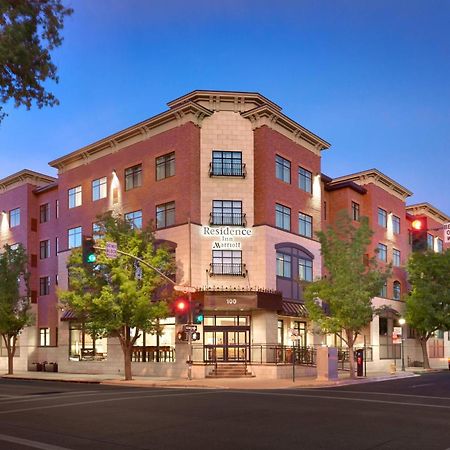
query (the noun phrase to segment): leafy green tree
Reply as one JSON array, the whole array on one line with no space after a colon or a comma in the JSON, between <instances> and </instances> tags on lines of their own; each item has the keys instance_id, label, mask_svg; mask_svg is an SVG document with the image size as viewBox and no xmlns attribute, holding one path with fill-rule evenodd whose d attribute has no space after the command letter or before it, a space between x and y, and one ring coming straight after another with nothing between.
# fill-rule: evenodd
<instances>
[{"instance_id":1,"label":"leafy green tree","mask_svg":"<svg viewBox=\"0 0 450 450\"><path fill-rule=\"evenodd\" d=\"M310 318L318 324L324 333L335 333L348 345L350 357L350 377L355 377L354 354L354 345L357 337L361 330L371 322L374 313L371 300L374 296L378 295L390 272L389 265L383 270L379 268L375 257L368 258L368 249L373 233L370 228L366 217L361 217L361 222L355 226L345 211L339 214L336 223L325 231L316 233L321 245L321 251L326 274L319 280L309 284L305 288L305 296Z\"/></svg>"},{"instance_id":2,"label":"leafy green tree","mask_svg":"<svg viewBox=\"0 0 450 450\"><path fill-rule=\"evenodd\" d=\"M156 291L167 283L158 273L145 267L138 268L133 258L119 255L116 259L108 259L103 251L97 251L96 263L89 266L83 263L81 249L74 249L68 261L69 281L69 290L57 292L62 304L72 309L84 324L84 328L91 336L102 337L115 337L119 340L124 358L124 371L126 380L132 379L131 367L132 349L140 334L145 332L154 333L160 332L158 319L166 317L168 312L167 301L152 301ZM95 244L104 248L106 241L116 242L120 250L140 258L165 273L174 273L173 258L169 251L163 247L156 248L155 241L150 225L141 231L132 228L124 218L105 215L98 222L102 238Z\"/></svg>"},{"instance_id":3,"label":"leafy green tree","mask_svg":"<svg viewBox=\"0 0 450 450\"><path fill-rule=\"evenodd\" d=\"M30 312L30 306L28 282L29 278L27 256L26 252L23 246L20 244L15 248L5 244L3 251L0 255L0 334L7 350L8 358L8 374L13 374L13 359L15 354L18 337L24 327L32 323L32 316Z\"/></svg>"},{"instance_id":4,"label":"leafy green tree","mask_svg":"<svg viewBox=\"0 0 450 450\"><path fill-rule=\"evenodd\" d=\"M73 10L62 5L60 0L0 0L0 102L5 103L12 99L16 107L23 106L30 110L33 100L39 108L46 106L53 106L59 103L56 97L51 93L46 91L44 84L48 79L58 82L57 69L51 58L51 51L62 44L60 32L63 28L65 16L72 14ZM0 121L6 116L0 106Z\"/></svg>"},{"instance_id":5,"label":"leafy green tree","mask_svg":"<svg viewBox=\"0 0 450 450\"><path fill-rule=\"evenodd\" d=\"M416 339L420 343L423 354L424 368L430 368L427 347L427 342L437 330L450 330L450 249L443 253L428 252L424 253L413 253L408 262L407 270L411 287L410 295L406 297L406 320L409 326L416 330Z\"/></svg>"}]
</instances>

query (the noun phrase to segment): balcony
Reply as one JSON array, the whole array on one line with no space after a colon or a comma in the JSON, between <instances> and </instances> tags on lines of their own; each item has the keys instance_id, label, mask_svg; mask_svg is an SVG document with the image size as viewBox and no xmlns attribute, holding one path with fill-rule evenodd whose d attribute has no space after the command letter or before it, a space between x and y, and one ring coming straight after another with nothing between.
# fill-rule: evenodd
<instances>
[{"instance_id":1,"label":"balcony","mask_svg":"<svg viewBox=\"0 0 450 450\"><path fill-rule=\"evenodd\" d=\"M245 264L241 263L211 263L210 266L210 273L209 271L210 276L222 275L229 276L238 276L245 277L247 273Z\"/></svg>"},{"instance_id":2,"label":"balcony","mask_svg":"<svg viewBox=\"0 0 450 450\"><path fill-rule=\"evenodd\" d=\"M230 163L220 161L220 162L210 162L209 173L209 177L218 176L224 176L239 177L246 178L246 170L245 163L235 162L230 162Z\"/></svg>"},{"instance_id":3,"label":"balcony","mask_svg":"<svg viewBox=\"0 0 450 450\"><path fill-rule=\"evenodd\" d=\"M246 227L246 213L231 213L215 212L211 212L209 221L210 225L222 225L235 226L239 226Z\"/></svg>"}]
</instances>

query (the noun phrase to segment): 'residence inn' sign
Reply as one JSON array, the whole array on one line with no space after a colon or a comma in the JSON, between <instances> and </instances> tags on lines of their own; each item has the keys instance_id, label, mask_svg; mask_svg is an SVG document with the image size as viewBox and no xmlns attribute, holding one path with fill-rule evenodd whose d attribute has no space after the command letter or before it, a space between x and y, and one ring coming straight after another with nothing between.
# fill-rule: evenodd
<instances>
[{"instance_id":1,"label":"'residence inn' sign","mask_svg":"<svg viewBox=\"0 0 450 450\"><path fill-rule=\"evenodd\" d=\"M219 239L212 242L212 249L219 250L241 250L242 248L240 238L244 238L251 237L254 231L250 228L232 227L228 226L222 227L217 227L203 226L201 229L201 235L204 237L214 237Z\"/></svg>"}]
</instances>

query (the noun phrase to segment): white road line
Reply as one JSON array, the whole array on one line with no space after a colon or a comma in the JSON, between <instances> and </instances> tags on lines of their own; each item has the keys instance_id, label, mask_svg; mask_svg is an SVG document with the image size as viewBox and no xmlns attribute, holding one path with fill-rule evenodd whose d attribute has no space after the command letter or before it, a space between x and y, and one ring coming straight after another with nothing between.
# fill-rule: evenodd
<instances>
[{"instance_id":1,"label":"white road line","mask_svg":"<svg viewBox=\"0 0 450 450\"><path fill-rule=\"evenodd\" d=\"M443 397L419 395L409 394L392 393L386 392L376 392L362 391L342 390L324 389L320 389L314 388L316 389L298 388L300 389L295 388L296 391L323 392L345 393L371 395L376 395L397 396L401 397L424 398L429 399L446 400L450 400L450 397Z\"/></svg>"},{"instance_id":2,"label":"white road line","mask_svg":"<svg viewBox=\"0 0 450 450\"><path fill-rule=\"evenodd\" d=\"M29 447L44 450L70 450L69 448L63 447L53 445L31 440L0 434L0 441L10 442L23 445Z\"/></svg>"},{"instance_id":3,"label":"white road line","mask_svg":"<svg viewBox=\"0 0 450 450\"><path fill-rule=\"evenodd\" d=\"M412 385L411 388L421 387L426 386L432 386L436 384L434 383L426 383L422 384Z\"/></svg>"},{"instance_id":4,"label":"white road line","mask_svg":"<svg viewBox=\"0 0 450 450\"><path fill-rule=\"evenodd\" d=\"M332 400L339 400L359 402L374 403L395 405L404 406L416 406L434 408L442 409L446 409L450 410L450 405L434 405L423 403L402 402L398 402L385 400L381 400L358 398L348 397L330 396L318 395L296 394L290 394L262 392L246 391L233 391L250 395L261 395L289 397L310 398Z\"/></svg>"},{"instance_id":5,"label":"white road line","mask_svg":"<svg viewBox=\"0 0 450 450\"><path fill-rule=\"evenodd\" d=\"M61 408L73 406L77 406L100 403L105 403L124 400L133 400L147 398L176 397L213 394L224 391L220 390L207 390L200 392L178 393L170 394L142 395L138 397L134 396L128 397L121 397L110 399L104 399L88 401L81 402L67 403L56 405L39 406L35 407L16 409L12 410L0 411L0 415L31 411L36 410L43 410L48 409ZM167 392L166 388L163 390Z\"/></svg>"},{"instance_id":6,"label":"white road line","mask_svg":"<svg viewBox=\"0 0 450 450\"><path fill-rule=\"evenodd\" d=\"M73 397L81 397L101 395L108 395L117 394L117 391L97 391L90 393L86 393L80 394L72 392L71 395L51 394L46 394L23 396L17 396L15 400L10 399L6 399L0 400L0 406L8 404L22 403L33 402L44 400L50 400L65 399ZM134 394L138 395L142 392L137 391L134 389L129 391L121 392L121 394ZM152 392L162 392L167 391L167 389L159 389Z\"/></svg>"}]
</instances>

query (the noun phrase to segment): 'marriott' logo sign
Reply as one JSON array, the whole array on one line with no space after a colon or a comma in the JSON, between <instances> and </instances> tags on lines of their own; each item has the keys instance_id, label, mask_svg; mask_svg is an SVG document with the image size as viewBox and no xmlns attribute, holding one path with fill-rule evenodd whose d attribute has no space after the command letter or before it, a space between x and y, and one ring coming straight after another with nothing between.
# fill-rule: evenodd
<instances>
[{"instance_id":1,"label":"'marriott' logo sign","mask_svg":"<svg viewBox=\"0 0 450 450\"><path fill-rule=\"evenodd\" d=\"M224 226L226 227L217 227L203 226L201 230L201 235L205 237L217 237L221 239L212 243L212 249L221 250L221 249L238 250L242 249L241 242L235 239L238 238L242 238L251 237L253 230L250 228L243 228Z\"/></svg>"}]
</instances>

